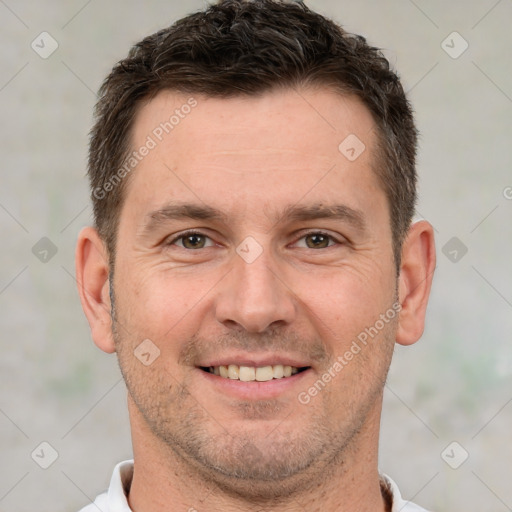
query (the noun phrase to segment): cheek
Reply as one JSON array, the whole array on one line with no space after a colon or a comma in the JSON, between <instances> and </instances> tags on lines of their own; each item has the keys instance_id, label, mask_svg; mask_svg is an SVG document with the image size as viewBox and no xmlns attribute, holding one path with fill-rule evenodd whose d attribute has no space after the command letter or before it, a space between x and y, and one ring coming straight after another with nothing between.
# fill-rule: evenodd
<instances>
[{"instance_id":1,"label":"cheek","mask_svg":"<svg viewBox=\"0 0 512 512\"><path fill-rule=\"evenodd\" d=\"M115 288L116 296L116 306L118 321L127 326L126 330L132 338L153 340L163 351L173 350L174 344L168 342L172 340L187 340L196 332L200 323L200 317L206 315L207 296L216 281L212 279L181 275L169 272L143 272L139 267L139 272L125 273L125 279L120 279Z\"/></svg>"},{"instance_id":2,"label":"cheek","mask_svg":"<svg viewBox=\"0 0 512 512\"><path fill-rule=\"evenodd\" d=\"M304 314L310 318L331 342L336 351L344 350L345 345L366 328L374 324L376 320L390 308L394 302L396 282L374 262L371 266L363 271L359 268L347 266L340 268L332 268L327 271L290 276L290 282L296 283L292 288L297 297L302 304Z\"/></svg>"}]
</instances>

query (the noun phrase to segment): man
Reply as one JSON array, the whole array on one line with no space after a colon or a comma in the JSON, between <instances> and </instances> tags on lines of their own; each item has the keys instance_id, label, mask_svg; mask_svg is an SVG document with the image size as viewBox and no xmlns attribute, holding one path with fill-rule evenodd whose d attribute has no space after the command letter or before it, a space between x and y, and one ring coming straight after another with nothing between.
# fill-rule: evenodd
<instances>
[{"instance_id":1,"label":"man","mask_svg":"<svg viewBox=\"0 0 512 512\"><path fill-rule=\"evenodd\" d=\"M418 511L423 509L402 499L396 485L378 470L378 439L383 390L395 342L409 346L421 337L435 262L433 229L425 220L411 224L416 200L416 134L411 111L398 78L379 51L298 2L224 0L141 41L113 70L101 88L91 140L89 168L96 225L80 232L76 255L78 288L96 345L107 353L116 352L127 387L134 459L116 466L109 491L83 510L155 512L170 511Z\"/></svg>"}]
</instances>

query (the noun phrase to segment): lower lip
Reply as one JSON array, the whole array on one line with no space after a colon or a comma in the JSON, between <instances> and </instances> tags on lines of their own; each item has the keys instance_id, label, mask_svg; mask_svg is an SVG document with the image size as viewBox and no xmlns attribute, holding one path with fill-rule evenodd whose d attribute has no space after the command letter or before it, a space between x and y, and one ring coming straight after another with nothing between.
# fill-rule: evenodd
<instances>
[{"instance_id":1,"label":"lower lip","mask_svg":"<svg viewBox=\"0 0 512 512\"><path fill-rule=\"evenodd\" d=\"M312 369L310 368L301 372L288 377L261 382L257 381L251 381L247 382L218 376L197 368L197 372L205 379L207 384L216 388L221 392L232 396L236 398L247 400L260 400L280 397L286 393L290 393L294 388L297 394L304 386L304 379L308 377Z\"/></svg>"}]
</instances>

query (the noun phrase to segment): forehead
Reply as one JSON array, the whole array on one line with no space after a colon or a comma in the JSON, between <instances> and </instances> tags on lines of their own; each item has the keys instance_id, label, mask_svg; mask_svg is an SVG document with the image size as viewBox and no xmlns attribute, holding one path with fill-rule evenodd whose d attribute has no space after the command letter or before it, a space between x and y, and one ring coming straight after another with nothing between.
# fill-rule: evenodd
<instances>
[{"instance_id":1,"label":"forehead","mask_svg":"<svg viewBox=\"0 0 512 512\"><path fill-rule=\"evenodd\" d=\"M336 199L345 190L345 198L357 205L366 202L368 194L381 192L372 168L375 143L375 125L369 111L357 98L343 96L327 89L305 90L275 90L258 96L239 96L231 98L215 98L165 91L160 93L140 108L135 120L132 135L132 147L136 152L145 146L150 148L140 160L130 178L125 202L140 209L153 210L172 199L193 199L228 213L230 209L248 212L275 210L310 199L316 203Z\"/></svg>"},{"instance_id":2,"label":"forehead","mask_svg":"<svg viewBox=\"0 0 512 512\"><path fill-rule=\"evenodd\" d=\"M330 89L317 87L313 89L277 89L254 96L243 95L227 98L207 97L196 94L185 94L172 91L162 91L140 107L135 118L132 141L135 147L150 134L160 146L173 145L175 150L181 149L179 143L184 137L198 150L219 149L219 145L234 151L246 148L270 150L269 137L275 149L285 146L290 147L290 138L301 144L295 144L295 149L305 152L309 149L325 150L333 156L338 156L338 138L351 134L357 135L367 143L371 143L375 126L371 114L362 101L353 95L342 95ZM256 139L251 135L259 135Z\"/></svg>"}]
</instances>

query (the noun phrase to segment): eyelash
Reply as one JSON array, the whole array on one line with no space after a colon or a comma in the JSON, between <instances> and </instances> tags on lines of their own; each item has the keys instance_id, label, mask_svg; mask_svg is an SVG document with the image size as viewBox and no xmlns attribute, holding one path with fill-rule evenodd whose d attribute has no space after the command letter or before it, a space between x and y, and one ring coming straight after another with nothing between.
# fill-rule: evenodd
<instances>
[{"instance_id":1,"label":"eyelash","mask_svg":"<svg viewBox=\"0 0 512 512\"><path fill-rule=\"evenodd\" d=\"M190 230L182 233L175 237L166 244L169 245L173 245L179 240L186 238L187 236L196 235L207 238L211 240L209 236L199 231L194 230ZM309 235L320 235L328 238L332 241L339 245L344 243L330 234L323 231L314 230L302 234L302 236L297 240L301 240ZM189 251L194 251L194 249L188 249L184 247L179 247ZM322 249L333 247L333 245L330 245Z\"/></svg>"}]
</instances>

